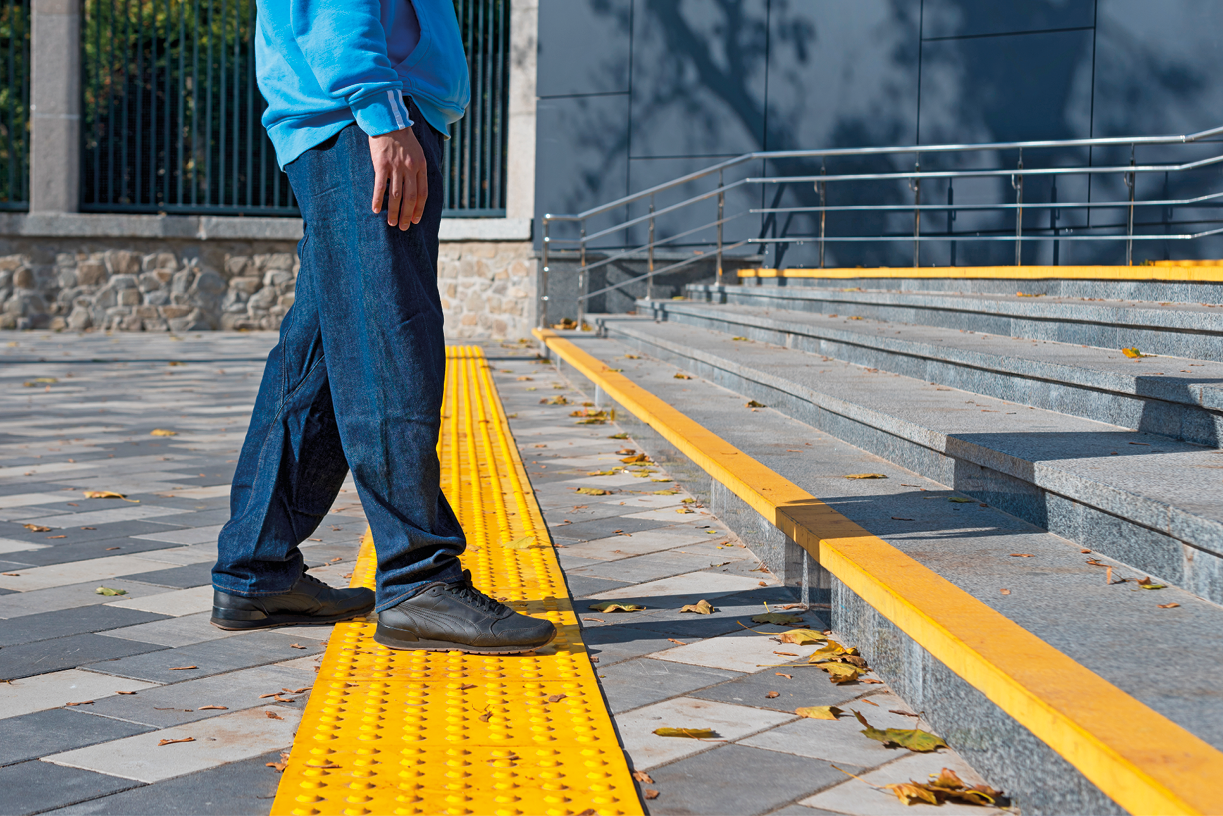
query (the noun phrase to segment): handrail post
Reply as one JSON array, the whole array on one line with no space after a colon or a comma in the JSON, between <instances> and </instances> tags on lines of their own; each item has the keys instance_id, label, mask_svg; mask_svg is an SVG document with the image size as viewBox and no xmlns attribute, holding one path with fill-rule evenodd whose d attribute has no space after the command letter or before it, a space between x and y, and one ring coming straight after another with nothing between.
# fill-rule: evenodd
<instances>
[{"instance_id":1,"label":"handrail post","mask_svg":"<svg viewBox=\"0 0 1223 816\"><path fill-rule=\"evenodd\" d=\"M947 233L950 237L954 232L953 225L956 219L956 212L953 208L954 204L954 178L948 178L947 204L948 208ZM958 242L954 240L950 240L950 267L956 267L956 259Z\"/></svg>"},{"instance_id":2,"label":"handrail post","mask_svg":"<svg viewBox=\"0 0 1223 816\"><path fill-rule=\"evenodd\" d=\"M583 324L586 308L585 294L589 288L587 284L586 256L587 252L586 241L586 224L582 219L580 234L580 260L578 284L577 316L576 327L580 332Z\"/></svg>"},{"instance_id":3,"label":"handrail post","mask_svg":"<svg viewBox=\"0 0 1223 816\"><path fill-rule=\"evenodd\" d=\"M1012 186L1017 192L1016 225L1015 263L1017 267L1022 266L1022 229L1023 177L1022 171L1023 167L1022 151L1021 149L1018 164L1018 173L1012 176Z\"/></svg>"},{"instance_id":4,"label":"handrail post","mask_svg":"<svg viewBox=\"0 0 1223 816\"><path fill-rule=\"evenodd\" d=\"M920 177L915 177L910 182L910 186L914 193L914 261L913 265L915 269L920 266L920 221L921 213L920 209L921 181ZM915 172L920 173L920 156L915 163Z\"/></svg>"},{"instance_id":5,"label":"handrail post","mask_svg":"<svg viewBox=\"0 0 1223 816\"><path fill-rule=\"evenodd\" d=\"M826 211L822 208L826 208L826 183L821 181L817 185L820 198L820 205L821 209L820 218L819 268L825 268L825 243ZM821 166L821 175L826 175L826 166Z\"/></svg>"},{"instance_id":6,"label":"handrail post","mask_svg":"<svg viewBox=\"0 0 1223 816\"><path fill-rule=\"evenodd\" d=\"M1060 219L1060 210L1056 208L1050 208L1050 230L1054 237L1052 264L1055 266L1060 265L1060 241L1057 239L1059 235L1059 229L1056 224ZM1055 175L1052 180L1051 193L1051 204L1057 204L1057 176Z\"/></svg>"},{"instance_id":7,"label":"handrail post","mask_svg":"<svg viewBox=\"0 0 1223 816\"><path fill-rule=\"evenodd\" d=\"M717 211L717 245L716 268L716 283L720 288L723 284L723 220L725 197L723 171L719 170L718 177L718 185L719 189Z\"/></svg>"},{"instance_id":8,"label":"handrail post","mask_svg":"<svg viewBox=\"0 0 1223 816\"><path fill-rule=\"evenodd\" d=\"M550 271L549 267L550 231L551 220L545 215L543 221L542 256L542 266L540 282L540 291L537 305L539 329L547 328L547 307L549 299L548 288Z\"/></svg>"},{"instance_id":9,"label":"handrail post","mask_svg":"<svg viewBox=\"0 0 1223 816\"><path fill-rule=\"evenodd\" d=\"M653 300L654 286L655 252L655 220L653 216L655 209L655 197L651 195L649 207L650 217L648 224L648 257L647 300Z\"/></svg>"},{"instance_id":10,"label":"handrail post","mask_svg":"<svg viewBox=\"0 0 1223 816\"><path fill-rule=\"evenodd\" d=\"M1135 208L1134 204L1135 200L1136 176L1135 172L1129 172L1125 177L1129 193L1129 206L1127 224L1126 265L1131 267L1132 260L1134 216ZM1135 146L1131 144L1131 167L1135 167Z\"/></svg>"}]
</instances>

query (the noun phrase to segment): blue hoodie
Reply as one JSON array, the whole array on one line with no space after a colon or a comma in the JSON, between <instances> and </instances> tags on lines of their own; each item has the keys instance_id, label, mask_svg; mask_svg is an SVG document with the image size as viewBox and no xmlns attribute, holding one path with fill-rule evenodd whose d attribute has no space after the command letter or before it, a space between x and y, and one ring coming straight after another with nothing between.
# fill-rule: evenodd
<instances>
[{"instance_id":1,"label":"blue hoodie","mask_svg":"<svg viewBox=\"0 0 1223 816\"><path fill-rule=\"evenodd\" d=\"M396 13L411 12L404 0L257 0L256 67L258 87L269 105L262 118L282 168L305 151L325 141L354 121L368 135L380 135L413 125L401 96L410 96L428 123L443 134L463 115L470 99L468 66L452 0L411 0L421 32L418 44L402 62L393 65L389 59L386 33L394 29Z\"/></svg>"}]
</instances>

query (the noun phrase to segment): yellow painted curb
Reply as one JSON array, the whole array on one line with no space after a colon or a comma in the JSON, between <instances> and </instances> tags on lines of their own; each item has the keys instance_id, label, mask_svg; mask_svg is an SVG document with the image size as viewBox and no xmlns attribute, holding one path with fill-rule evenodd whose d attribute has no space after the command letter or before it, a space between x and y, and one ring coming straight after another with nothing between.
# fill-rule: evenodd
<instances>
[{"instance_id":1,"label":"yellow painted curb","mask_svg":"<svg viewBox=\"0 0 1223 816\"><path fill-rule=\"evenodd\" d=\"M337 624L331 635L270 813L280 815L488 814L492 816L563 816L581 813L633 816L644 812L584 644L561 570L483 355L479 347L449 347L440 444L443 490L462 524L469 544L462 560L477 587L524 613L552 620L559 629L556 641L530 655L493 655L391 650L373 641L375 623L363 620ZM373 537L367 532L350 585L373 588L376 560Z\"/></svg>"},{"instance_id":2,"label":"yellow painted curb","mask_svg":"<svg viewBox=\"0 0 1223 816\"><path fill-rule=\"evenodd\" d=\"M739 269L739 278L909 279L942 279L1071 280L1200 282L1223 282L1223 266L1218 262L1160 262L1151 266L1049 266L869 268L805 269Z\"/></svg>"},{"instance_id":3,"label":"yellow painted curb","mask_svg":"<svg viewBox=\"0 0 1223 816\"><path fill-rule=\"evenodd\" d=\"M849 588L939 660L1038 737L1129 812L1143 816L1221 813L1215 780L1223 778L1223 753L1131 696L744 453L637 384L550 330L535 330L536 337L615 400L799 544Z\"/></svg>"}]
</instances>

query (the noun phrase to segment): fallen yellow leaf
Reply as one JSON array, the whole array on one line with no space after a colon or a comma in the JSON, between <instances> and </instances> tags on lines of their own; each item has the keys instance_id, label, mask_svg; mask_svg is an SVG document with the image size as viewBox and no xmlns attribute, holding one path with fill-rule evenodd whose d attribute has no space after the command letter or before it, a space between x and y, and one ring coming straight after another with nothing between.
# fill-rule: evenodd
<instances>
[{"instance_id":1,"label":"fallen yellow leaf","mask_svg":"<svg viewBox=\"0 0 1223 816\"><path fill-rule=\"evenodd\" d=\"M1123 348L1122 352L1127 358L1136 359L1151 356L1151 355L1141 353L1135 346L1131 348Z\"/></svg>"},{"instance_id":2,"label":"fallen yellow leaf","mask_svg":"<svg viewBox=\"0 0 1223 816\"><path fill-rule=\"evenodd\" d=\"M88 490L83 492L84 498L95 499L119 499L133 503L139 503L139 500L128 499L126 495L111 491L99 490Z\"/></svg>"},{"instance_id":3,"label":"fallen yellow leaf","mask_svg":"<svg viewBox=\"0 0 1223 816\"><path fill-rule=\"evenodd\" d=\"M607 495L611 492L603 489L588 487L579 487L575 492L585 495L593 495L598 496Z\"/></svg>"},{"instance_id":4,"label":"fallen yellow leaf","mask_svg":"<svg viewBox=\"0 0 1223 816\"><path fill-rule=\"evenodd\" d=\"M100 586L95 589L95 594L106 596L118 596L127 594L127 591L123 589L115 589L103 586Z\"/></svg>"},{"instance_id":5,"label":"fallen yellow leaf","mask_svg":"<svg viewBox=\"0 0 1223 816\"><path fill-rule=\"evenodd\" d=\"M150 432L150 435L161 437L168 437L177 435L176 431L166 429L162 429L158 428L160 429L155 429Z\"/></svg>"},{"instance_id":6,"label":"fallen yellow leaf","mask_svg":"<svg viewBox=\"0 0 1223 816\"><path fill-rule=\"evenodd\" d=\"M745 403L745 407L754 408L760 408L767 407L766 405L755 400L750 400L749 402Z\"/></svg>"},{"instance_id":7,"label":"fallen yellow leaf","mask_svg":"<svg viewBox=\"0 0 1223 816\"><path fill-rule=\"evenodd\" d=\"M823 642L829 640L826 636L813 630L807 629L794 629L780 634L780 639L782 643L790 643L798 645L806 645Z\"/></svg>"},{"instance_id":8,"label":"fallen yellow leaf","mask_svg":"<svg viewBox=\"0 0 1223 816\"><path fill-rule=\"evenodd\" d=\"M706 728L678 728L664 727L653 730L653 733L658 736L667 737L676 737L696 739L705 739L716 738L717 734L714 730Z\"/></svg>"},{"instance_id":9,"label":"fallen yellow leaf","mask_svg":"<svg viewBox=\"0 0 1223 816\"><path fill-rule=\"evenodd\" d=\"M681 606L680 613L693 613L707 615L717 610L706 600L702 599L698 603Z\"/></svg>"},{"instance_id":10,"label":"fallen yellow leaf","mask_svg":"<svg viewBox=\"0 0 1223 816\"><path fill-rule=\"evenodd\" d=\"M887 475L875 473L864 473L862 474L850 474L845 476L844 478L857 480L862 479L888 479Z\"/></svg>"},{"instance_id":11,"label":"fallen yellow leaf","mask_svg":"<svg viewBox=\"0 0 1223 816\"><path fill-rule=\"evenodd\" d=\"M531 548L535 544L536 540L534 536L526 536L514 540L501 543L504 548L515 550L523 550Z\"/></svg>"},{"instance_id":12,"label":"fallen yellow leaf","mask_svg":"<svg viewBox=\"0 0 1223 816\"><path fill-rule=\"evenodd\" d=\"M836 706L817 706L813 707L801 707L796 709L795 713L801 717L816 719L832 720L836 720L840 714L844 713L842 709Z\"/></svg>"},{"instance_id":13,"label":"fallen yellow leaf","mask_svg":"<svg viewBox=\"0 0 1223 816\"><path fill-rule=\"evenodd\" d=\"M609 601L599 603L590 605L588 608L594 611L605 613L618 612L632 612L644 610L647 607L634 604L622 604Z\"/></svg>"},{"instance_id":14,"label":"fallen yellow leaf","mask_svg":"<svg viewBox=\"0 0 1223 816\"><path fill-rule=\"evenodd\" d=\"M894 745L919 753L932 752L941 747L948 747L943 739L928 732L917 729L910 730L890 728L881 730L871 726L863 715L857 711L853 711L854 717L866 728L861 733L867 737L887 745Z\"/></svg>"}]
</instances>

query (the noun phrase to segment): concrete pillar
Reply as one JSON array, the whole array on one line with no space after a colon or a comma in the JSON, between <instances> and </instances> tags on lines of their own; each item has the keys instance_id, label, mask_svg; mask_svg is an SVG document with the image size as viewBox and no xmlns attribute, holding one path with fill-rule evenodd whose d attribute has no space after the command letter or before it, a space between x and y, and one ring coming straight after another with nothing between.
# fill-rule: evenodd
<instances>
[{"instance_id":1,"label":"concrete pillar","mask_svg":"<svg viewBox=\"0 0 1223 816\"><path fill-rule=\"evenodd\" d=\"M507 219L531 219L534 213L536 114L536 89L538 30L538 0L511 0L510 35L510 66L508 107Z\"/></svg>"},{"instance_id":2,"label":"concrete pillar","mask_svg":"<svg viewBox=\"0 0 1223 816\"><path fill-rule=\"evenodd\" d=\"M75 212L79 209L80 169L81 70L80 51L81 0L33 0L31 40L31 99L30 212Z\"/></svg>"}]
</instances>

